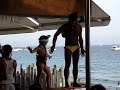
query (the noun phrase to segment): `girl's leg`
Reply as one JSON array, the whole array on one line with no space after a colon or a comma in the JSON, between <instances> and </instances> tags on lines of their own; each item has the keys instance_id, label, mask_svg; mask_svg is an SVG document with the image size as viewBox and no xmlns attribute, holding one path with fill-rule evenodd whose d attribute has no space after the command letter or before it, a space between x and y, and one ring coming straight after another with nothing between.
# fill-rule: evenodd
<instances>
[{"instance_id":1,"label":"girl's leg","mask_svg":"<svg viewBox=\"0 0 120 90\"><path fill-rule=\"evenodd\" d=\"M51 75L49 67L46 65L45 64L44 71L45 72L47 76L46 79L47 83L47 87L51 87L50 86Z\"/></svg>"},{"instance_id":2,"label":"girl's leg","mask_svg":"<svg viewBox=\"0 0 120 90\"><path fill-rule=\"evenodd\" d=\"M36 80L38 85L42 86L41 85L39 81L42 74L44 68L44 64L42 63L37 63L37 80Z\"/></svg>"}]
</instances>

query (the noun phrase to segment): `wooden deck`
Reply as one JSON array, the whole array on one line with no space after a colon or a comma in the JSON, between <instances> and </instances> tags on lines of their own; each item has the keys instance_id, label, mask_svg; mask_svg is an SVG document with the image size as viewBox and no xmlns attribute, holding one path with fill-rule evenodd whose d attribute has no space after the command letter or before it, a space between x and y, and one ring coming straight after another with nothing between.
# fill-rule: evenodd
<instances>
[{"instance_id":1,"label":"wooden deck","mask_svg":"<svg viewBox=\"0 0 120 90\"><path fill-rule=\"evenodd\" d=\"M68 88L61 87L59 88L48 88L36 89L39 90L86 90L86 88L72 88L74 87ZM19 90L29 90L29 88L23 89L23 88Z\"/></svg>"},{"instance_id":2,"label":"wooden deck","mask_svg":"<svg viewBox=\"0 0 120 90\"><path fill-rule=\"evenodd\" d=\"M51 88L41 88L37 89L39 88L36 89L35 87L32 87L30 90L35 90L33 89L38 90L86 90L85 85L84 83L81 87L72 87L72 86L68 88L61 87ZM22 88L19 90L28 90L30 89L28 88Z\"/></svg>"},{"instance_id":3,"label":"wooden deck","mask_svg":"<svg viewBox=\"0 0 120 90\"><path fill-rule=\"evenodd\" d=\"M68 88L61 87L51 88L44 88L46 87L42 88L37 89L39 88L35 88L37 87L33 85L32 87L29 88L31 89L27 88L22 88L19 90L86 90L85 85L85 83L83 83L82 82L81 87L75 87L71 86Z\"/></svg>"},{"instance_id":4,"label":"wooden deck","mask_svg":"<svg viewBox=\"0 0 120 90\"><path fill-rule=\"evenodd\" d=\"M69 80L70 88L64 88L65 84L64 86L64 80L63 69L61 66L58 70L56 66L55 64L54 67L51 72L52 73L51 78L51 83L50 87L52 88L46 88L46 76L44 72L43 73L41 79L40 78L41 86L44 87L40 89L40 88L38 89L36 85L34 84L36 79L37 72L36 71L36 67L35 69L34 65L29 65L25 68L27 69L25 71L22 67L22 64L20 67L20 71L17 71L16 75L16 79L15 83L16 82L15 84L16 90L87 90L85 88L85 82L82 82L78 81L78 83L79 83L81 87L73 87L73 83L72 82L74 81ZM29 88L30 86L30 89Z\"/></svg>"},{"instance_id":5,"label":"wooden deck","mask_svg":"<svg viewBox=\"0 0 120 90\"><path fill-rule=\"evenodd\" d=\"M86 88L76 88L70 87L72 88L66 88L63 87L59 88L45 88L41 90L86 90Z\"/></svg>"}]
</instances>

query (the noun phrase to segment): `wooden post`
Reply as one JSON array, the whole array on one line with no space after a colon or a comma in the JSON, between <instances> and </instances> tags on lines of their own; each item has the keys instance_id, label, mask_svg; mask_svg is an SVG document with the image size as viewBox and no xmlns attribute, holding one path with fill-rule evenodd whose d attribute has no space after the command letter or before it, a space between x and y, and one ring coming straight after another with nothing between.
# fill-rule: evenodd
<instances>
[{"instance_id":1,"label":"wooden post","mask_svg":"<svg viewBox=\"0 0 120 90\"><path fill-rule=\"evenodd\" d=\"M42 84L43 88L46 87L46 73L43 72L42 75L41 80L42 78Z\"/></svg>"},{"instance_id":2,"label":"wooden post","mask_svg":"<svg viewBox=\"0 0 120 90\"><path fill-rule=\"evenodd\" d=\"M53 73L52 73L51 77L52 75L52 81L51 79L52 86L51 84L52 88L55 88L55 77Z\"/></svg>"},{"instance_id":3,"label":"wooden post","mask_svg":"<svg viewBox=\"0 0 120 90\"><path fill-rule=\"evenodd\" d=\"M26 79L25 70L23 70L21 76L21 87L25 88L26 86Z\"/></svg>"},{"instance_id":4,"label":"wooden post","mask_svg":"<svg viewBox=\"0 0 120 90\"><path fill-rule=\"evenodd\" d=\"M34 68L34 84L36 82L37 72L36 68L35 70Z\"/></svg>"},{"instance_id":5,"label":"wooden post","mask_svg":"<svg viewBox=\"0 0 120 90\"><path fill-rule=\"evenodd\" d=\"M19 71L17 71L15 79L16 84L19 84L20 86L20 75Z\"/></svg>"},{"instance_id":6,"label":"wooden post","mask_svg":"<svg viewBox=\"0 0 120 90\"><path fill-rule=\"evenodd\" d=\"M65 87L65 82L63 77L62 80L62 87Z\"/></svg>"},{"instance_id":7,"label":"wooden post","mask_svg":"<svg viewBox=\"0 0 120 90\"><path fill-rule=\"evenodd\" d=\"M31 86L34 82L34 77L33 73L34 65L31 65L31 69L30 67L31 71L30 69L31 72L30 77L31 75L30 79L31 77L30 81L31 80L30 84Z\"/></svg>"},{"instance_id":8,"label":"wooden post","mask_svg":"<svg viewBox=\"0 0 120 90\"><path fill-rule=\"evenodd\" d=\"M26 66L26 87L29 87L30 85L30 64L27 68Z\"/></svg>"},{"instance_id":9,"label":"wooden post","mask_svg":"<svg viewBox=\"0 0 120 90\"><path fill-rule=\"evenodd\" d=\"M61 73L62 72L58 71L58 79L57 77L58 81L57 79L58 86L56 87L60 87L60 82L61 84L60 80L61 81L60 75Z\"/></svg>"},{"instance_id":10,"label":"wooden post","mask_svg":"<svg viewBox=\"0 0 120 90\"><path fill-rule=\"evenodd\" d=\"M55 64L53 69L54 81L54 87L57 87L57 82L56 84L57 80L57 74L56 76L57 72L57 69Z\"/></svg>"},{"instance_id":11,"label":"wooden post","mask_svg":"<svg viewBox=\"0 0 120 90\"><path fill-rule=\"evenodd\" d=\"M30 87L29 86L33 84L35 81L36 83L36 78L37 74L36 70L37 71L34 67L33 65L29 65L26 67L27 68L23 70L22 65L21 63L20 70L21 73L20 74L18 70L16 74L16 79L15 80L16 84L19 84L21 89L25 89ZM55 67L51 70L54 71L50 73L52 73L51 77L51 81L50 84L52 85L49 85L53 88L60 87L64 87L65 86L64 81L64 79L63 70L61 66L59 70L58 71L56 65L53 66ZM43 88L45 88L47 83L46 80L46 74L47 73L43 72L41 78L40 79L40 83L41 83ZM69 84L71 84L71 81L69 77Z\"/></svg>"},{"instance_id":12,"label":"wooden post","mask_svg":"<svg viewBox=\"0 0 120 90\"><path fill-rule=\"evenodd\" d=\"M64 74L63 69L64 68L60 67L60 77L63 78L64 78Z\"/></svg>"}]
</instances>

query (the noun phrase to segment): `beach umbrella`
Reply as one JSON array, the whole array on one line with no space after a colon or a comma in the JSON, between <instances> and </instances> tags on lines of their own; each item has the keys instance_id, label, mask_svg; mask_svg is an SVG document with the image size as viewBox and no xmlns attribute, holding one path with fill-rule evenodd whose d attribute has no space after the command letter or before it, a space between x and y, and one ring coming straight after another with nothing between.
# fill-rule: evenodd
<instances>
[{"instance_id":1,"label":"beach umbrella","mask_svg":"<svg viewBox=\"0 0 120 90\"><path fill-rule=\"evenodd\" d=\"M0 23L0 35L9 34L10 34L29 33L39 31L58 29L60 26L68 21L67 16L68 18L68 15L76 11L78 12L80 18L80 16L81 16L85 17L85 21L83 20L81 24L83 28L84 26L85 28L85 36L86 60L86 90L90 90L91 79L90 78L90 27L101 26L106 26L109 24L110 20L110 16L106 13L97 5L91 0L50 0L1 0L0 3L0 12L1 16ZM41 28L42 26L42 30Z\"/></svg>"},{"instance_id":2,"label":"beach umbrella","mask_svg":"<svg viewBox=\"0 0 120 90\"><path fill-rule=\"evenodd\" d=\"M68 15L73 12L76 11L80 12L79 13L79 17L81 16L85 16L85 0L71 0L69 3L69 0L45 0L47 1L41 0L4 0L0 0L0 35L12 34L29 33L40 31L49 30L55 30L59 28L60 26L68 21ZM105 12L93 1L91 1L91 15L90 19L91 21L90 26L93 27L101 26L105 26L109 25L110 20L110 16ZM85 23L83 20L81 23L82 27L85 27Z\"/></svg>"}]
</instances>

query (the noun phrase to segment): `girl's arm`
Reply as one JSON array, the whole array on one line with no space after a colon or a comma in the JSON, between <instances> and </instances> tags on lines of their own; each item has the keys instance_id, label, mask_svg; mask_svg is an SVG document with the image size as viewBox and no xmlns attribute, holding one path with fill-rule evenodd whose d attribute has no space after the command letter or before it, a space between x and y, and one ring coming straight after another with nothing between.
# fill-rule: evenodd
<instances>
[{"instance_id":1,"label":"girl's arm","mask_svg":"<svg viewBox=\"0 0 120 90\"><path fill-rule=\"evenodd\" d=\"M30 52L31 53L37 52L38 47L36 47L36 48L32 50L31 46L30 48L29 46L28 49Z\"/></svg>"}]
</instances>

